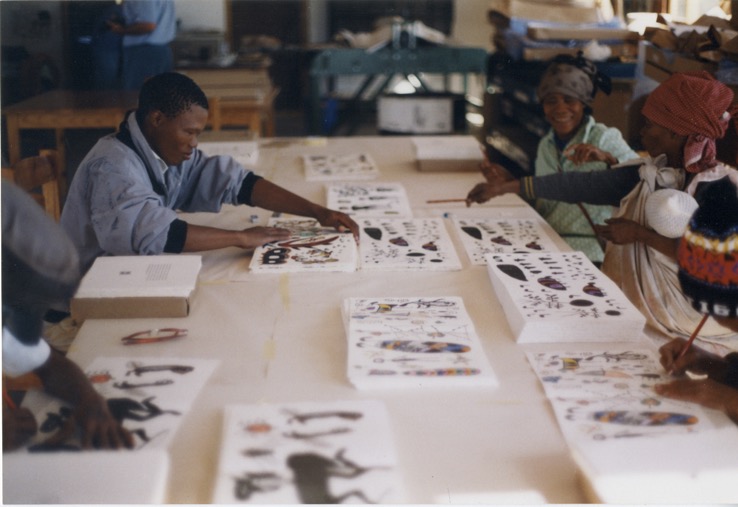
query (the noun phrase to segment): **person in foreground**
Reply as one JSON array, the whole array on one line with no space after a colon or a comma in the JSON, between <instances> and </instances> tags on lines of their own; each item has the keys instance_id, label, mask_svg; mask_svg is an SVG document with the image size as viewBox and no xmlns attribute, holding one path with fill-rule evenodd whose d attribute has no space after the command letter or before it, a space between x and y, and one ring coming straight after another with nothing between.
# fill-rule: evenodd
<instances>
[{"instance_id":1,"label":"person in foreground","mask_svg":"<svg viewBox=\"0 0 738 507\"><path fill-rule=\"evenodd\" d=\"M619 130L596 122L592 114L592 101L600 88L608 95L611 89L610 78L599 71L593 63L583 57L580 53L577 57L561 55L553 59L542 76L537 91L537 96L550 129L541 139L538 145L535 162L535 176L541 176L562 172L582 172L607 169L611 166L639 157L626 142ZM604 252L584 210L596 224L612 216L612 206L583 205L584 211L575 204L537 198L534 204L537 211L573 249L583 251L593 262L602 262ZM514 178L501 166L486 160L482 164L482 174L492 183L495 179L510 180Z\"/></svg>"},{"instance_id":2,"label":"person in foreground","mask_svg":"<svg viewBox=\"0 0 738 507\"><path fill-rule=\"evenodd\" d=\"M41 336L42 318L51 303L71 297L80 281L78 259L75 248L63 232L25 192L11 183L2 180L2 352L3 374L11 378L32 372L38 376L46 392L69 402L73 407L73 417L69 419L63 433L73 430L75 424L81 431L81 444L83 448L112 448L133 447L132 435L115 420L108 409L106 400L96 392L81 369L60 353L52 349ZM12 407L7 401L3 405L3 450L11 450L19 447L37 432L37 423L29 409Z\"/></svg>"},{"instance_id":3,"label":"person in foreground","mask_svg":"<svg viewBox=\"0 0 738 507\"><path fill-rule=\"evenodd\" d=\"M315 218L324 226L352 232L358 242L359 226L346 214L331 210L300 197L256 175L227 156L207 156L197 148L198 136L205 127L208 116L208 100L196 83L182 74L172 72L155 75L141 88L137 110L128 113L117 134L111 134L98 141L81 163L72 181L60 222L80 252L81 269L84 274L99 255L144 255L204 251L233 246L248 249L289 237L288 230L269 227L252 227L241 230L228 230L189 224L178 217L177 210L188 212L218 212L223 204L246 204L274 211Z\"/></svg>"},{"instance_id":4,"label":"person in foreground","mask_svg":"<svg viewBox=\"0 0 738 507\"><path fill-rule=\"evenodd\" d=\"M738 331L738 177L725 178L706 185L706 189L698 194L702 204L691 219L688 229L681 241L678 254L679 270L679 280L685 295L696 310L709 315L737 333ZM669 383L655 386L656 391L663 396L693 402L724 411L738 425L738 353L733 352L723 356L692 346L682 355L687 342L683 339L675 339L660 348L661 363L665 369L675 375L682 375L688 371L708 377L701 380L679 379Z\"/></svg>"},{"instance_id":5,"label":"person in foreground","mask_svg":"<svg viewBox=\"0 0 738 507\"><path fill-rule=\"evenodd\" d=\"M673 74L649 95L642 110L647 122L641 131L642 142L650 156L634 165L628 164L615 170L557 174L496 183L482 183L475 186L467 195L467 204L484 201L505 193L518 193L528 200L539 197L567 202L582 202L620 206L617 216L596 227L599 235L608 241L602 271L617 283L627 297L645 316L649 325L668 337L686 337L692 333L702 316L689 305L682 294L677 277L676 253L679 240L694 209L688 207L698 183L717 179L736 170L716 161L715 140L724 136L731 117L732 90L705 72L691 74ZM702 341L714 339L724 341L738 336L715 321L708 321L700 337ZM675 198L660 200L665 195Z\"/></svg>"}]
</instances>

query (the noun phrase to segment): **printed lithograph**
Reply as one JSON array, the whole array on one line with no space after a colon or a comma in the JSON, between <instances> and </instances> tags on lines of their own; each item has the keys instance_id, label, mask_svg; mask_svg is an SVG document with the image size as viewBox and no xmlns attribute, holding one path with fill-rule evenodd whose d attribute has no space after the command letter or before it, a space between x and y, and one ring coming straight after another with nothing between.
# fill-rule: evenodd
<instances>
[{"instance_id":1,"label":"printed lithograph","mask_svg":"<svg viewBox=\"0 0 738 507\"><path fill-rule=\"evenodd\" d=\"M516 219L512 218L504 219L479 218L475 219L455 218L453 221L455 230L462 243L471 263L475 265L486 265L485 255L496 253L536 253L560 250L544 230L543 226L539 220L531 219Z\"/></svg>"},{"instance_id":2,"label":"printed lithograph","mask_svg":"<svg viewBox=\"0 0 738 507\"><path fill-rule=\"evenodd\" d=\"M326 186L328 208L343 212L354 217L377 218L412 218L412 212L404 186L399 183L340 183Z\"/></svg>"},{"instance_id":3,"label":"printed lithograph","mask_svg":"<svg viewBox=\"0 0 738 507\"><path fill-rule=\"evenodd\" d=\"M107 400L109 410L134 436L135 449L163 449L167 448L181 422L191 407L197 395L218 364L218 360L210 360L186 358L136 358L100 357L84 370L93 387ZM39 424L39 433L29 447L30 451L61 450L80 450L80 444L76 437L49 448L43 442L56 433L72 414L71 409L62 402L47 395L39 395L29 407L34 413Z\"/></svg>"},{"instance_id":4,"label":"printed lithograph","mask_svg":"<svg viewBox=\"0 0 738 507\"><path fill-rule=\"evenodd\" d=\"M298 504L372 503L393 504L402 502L401 480L385 405L374 401L348 401L344 402L305 402L276 405L230 405L225 408L221 449L213 503Z\"/></svg>"},{"instance_id":5,"label":"printed lithograph","mask_svg":"<svg viewBox=\"0 0 738 507\"><path fill-rule=\"evenodd\" d=\"M325 181L358 180L374 179L380 174L379 170L371 155L364 153L358 153L339 156L318 154L303 156L306 180L309 181Z\"/></svg>"},{"instance_id":6,"label":"printed lithograph","mask_svg":"<svg viewBox=\"0 0 738 507\"><path fill-rule=\"evenodd\" d=\"M288 239L266 244L255 249L250 264L251 271L261 273L319 271L328 271L351 272L356 270L358 255L356 242L351 234L339 232L333 228L322 227L316 220L305 218L271 218L268 226L288 229L292 233Z\"/></svg>"},{"instance_id":7,"label":"printed lithograph","mask_svg":"<svg viewBox=\"0 0 738 507\"><path fill-rule=\"evenodd\" d=\"M461 264L454 246L441 218L407 219L370 219L357 219L361 229L360 253L362 270L417 270L442 271L461 270Z\"/></svg>"},{"instance_id":8,"label":"printed lithograph","mask_svg":"<svg viewBox=\"0 0 738 507\"><path fill-rule=\"evenodd\" d=\"M357 389L441 386L497 386L497 380L487 359L471 319L465 309L462 299L457 297L418 297L414 298L351 298L344 301L343 312L348 344L348 361L347 374L350 381Z\"/></svg>"},{"instance_id":9,"label":"printed lithograph","mask_svg":"<svg viewBox=\"0 0 738 507\"><path fill-rule=\"evenodd\" d=\"M541 342L610 342L633 341L641 339L645 318L610 279L595 267L582 252L550 252L546 253L512 254L486 254L487 269L495 292L505 312L511 329L520 343Z\"/></svg>"},{"instance_id":10,"label":"printed lithograph","mask_svg":"<svg viewBox=\"0 0 738 507\"><path fill-rule=\"evenodd\" d=\"M708 414L700 405L675 400L659 396L654 390L654 385L674 380L662 367L654 353L646 349L622 351L558 352L527 352L527 358L538 377L553 407L563 433L571 442L598 441L685 434L689 434L714 428L713 416Z\"/></svg>"}]
</instances>

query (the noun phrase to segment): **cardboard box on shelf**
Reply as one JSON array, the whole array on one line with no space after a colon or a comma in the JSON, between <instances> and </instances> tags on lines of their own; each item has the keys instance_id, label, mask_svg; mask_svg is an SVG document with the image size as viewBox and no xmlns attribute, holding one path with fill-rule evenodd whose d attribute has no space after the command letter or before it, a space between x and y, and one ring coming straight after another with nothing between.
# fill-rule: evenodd
<instances>
[{"instance_id":1,"label":"cardboard box on shelf","mask_svg":"<svg viewBox=\"0 0 738 507\"><path fill-rule=\"evenodd\" d=\"M610 1L606 0L575 1L571 0L490 0L489 11L494 11L495 15L503 16L509 18L516 18L563 23L591 23L608 22L614 18L614 10Z\"/></svg>"},{"instance_id":2,"label":"cardboard box on shelf","mask_svg":"<svg viewBox=\"0 0 738 507\"><path fill-rule=\"evenodd\" d=\"M661 49L650 43L645 43L645 60L644 71L647 76L658 81L662 81L674 73L681 72L693 72L702 70L713 73L717 70L717 65L713 62L699 60L688 55L665 49Z\"/></svg>"},{"instance_id":3,"label":"cardboard box on shelf","mask_svg":"<svg viewBox=\"0 0 738 507\"><path fill-rule=\"evenodd\" d=\"M99 257L84 277L77 292L71 302L70 307L72 316L79 322L92 318L104 319L110 318L184 317L189 314L192 298L195 292L202 261L200 256L192 255L160 255L158 256L131 256Z\"/></svg>"}]
</instances>

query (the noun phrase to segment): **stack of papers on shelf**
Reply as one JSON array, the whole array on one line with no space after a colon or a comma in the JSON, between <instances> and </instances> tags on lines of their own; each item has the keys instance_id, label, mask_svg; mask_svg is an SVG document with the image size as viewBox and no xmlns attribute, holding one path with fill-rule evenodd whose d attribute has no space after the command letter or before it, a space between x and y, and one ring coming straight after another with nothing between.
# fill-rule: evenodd
<instances>
[{"instance_id":1,"label":"stack of papers on shelf","mask_svg":"<svg viewBox=\"0 0 738 507\"><path fill-rule=\"evenodd\" d=\"M357 389L438 387L445 386L471 386L493 387L497 385L497 379L485 355L472 321L465 309L462 299L457 297L433 297L397 298L382 297L378 298L351 298L344 301L342 309L348 344L348 358L347 373L349 380Z\"/></svg>"},{"instance_id":2,"label":"stack of papers on shelf","mask_svg":"<svg viewBox=\"0 0 738 507\"><path fill-rule=\"evenodd\" d=\"M535 40L584 40L589 41L593 40L608 41L628 41L637 42L640 38L639 33L623 27L612 26L588 25L561 23L542 23L532 22L528 24L527 31L528 37Z\"/></svg>"},{"instance_id":3,"label":"stack of papers on shelf","mask_svg":"<svg viewBox=\"0 0 738 507\"><path fill-rule=\"evenodd\" d=\"M477 265L487 265L485 255L495 253L537 253L547 251L560 251L555 242L549 237L544 228L546 226L542 219L527 219L455 218L453 221L456 233L460 239L472 264Z\"/></svg>"},{"instance_id":4,"label":"stack of papers on shelf","mask_svg":"<svg viewBox=\"0 0 738 507\"><path fill-rule=\"evenodd\" d=\"M361 230L360 253L362 270L399 270L448 271L461 269L461 264L452 241L445 228L443 218L403 219L375 219L365 218L358 220Z\"/></svg>"},{"instance_id":5,"label":"stack of papers on shelf","mask_svg":"<svg viewBox=\"0 0 738 507\"><path fill-rule=\"evenodd\" d=\"M288 239L266 244L255 249L250 265L251 272L268 273L323 271L353 272L357 269L358 249L353 235L336 231L335 229L322 227L315 219L305 218L273 218L269 222L269 226L287 229L292 233Z\"/></svg>"},{"instance_id":6,"label":"stack of papers on shelf","mask_svg":"<svg viewBox=\"0 0 738 507\"><path fill-rule=\"evenodd\" d=\"M551 252L546 253L512 254L486 254L487 268L495 292L503 308L513 332L520 343L543 342L610 342L633 341L641 339L645 318L610 279L595 267L582 252Z\"/></svg>"},{"instance_id":7,"label":"stack of papers on shelf","mask_svg":"<svg viewBox=\"0 0 738 507\"><path fill-rule=\"evenodd\" d=\"M483 159L483 155L480 148L480 143L472 136L424 136L413 138L419 170L431 172L440 171L479 171L479 166Z\"/></svg>"},{"instance_id":8,"label":"stack of papers on shelf","mask_svg":"<svg viewBox=\"0 0 738 507\"><path fill-rule=\"evenodd\" d=\"M673 380L660 365L655 353L646 349L624 349L580 352L565 351L528 352L528 360L539 378L552 405L562 432L582 473L586 491L591 502L636 504L665 503L735 503L738 499L735 477L738 473L738 430L724 413L695 404L662 397L655 393L652 386Z\"/></svg>"},{"instance_id":9,"label":"stack of papers on shelf","mask_svg":"<svg viewBox=\"0 0 738 507\"><path fill-rule=\"evenodd\" d=\"M88 318L183 317L188 315L192 296L195 291L199 272L202 264L201 257L196 255L160 255L156 256L128 256L98 257L84 277L76 294L70 303L71 313L76 320L82 321Z\"/></svg>"},{"instance_id":10,"label":"stack of papers on shelf","mask_svg":"<svg viewBox=\"0 0 738 507\"><path fill-rule=\"evenodd\" d=\"M355 153L357 154L339 155L329 155L325 154L317 155L304 155L303 158L305 169L305 176L307 181L321 181L362 180L373 179L380 175L379 170L371 155L364 153Z\"/></svg>"},{"instance_id":11,"label":"stack of papers on shelf","mask_svg":"<svg viewBox=\"0 0 738 507\"><path fill-rule=\"evenodd\" d=\"M412 217L412 212L404 186L399 183L338 183L327 185L327 208L345 213L354 217L373 217L406 218Z\"/></svg>"},{"instance_id":12,"label":"stack of papers on shelf","mask_svg":"<svg viewBox=\"0 0 738 507\"><path fill-rule=\"evenodd\" d=\"M315 504L360 503L397 504L403 501L402 483L386 409L382 403L373 401L287 403L276 405L230 405L225 408L220 455L212 502L216 504L237 503L272 504Z\"/></svg>"}]
</instances>

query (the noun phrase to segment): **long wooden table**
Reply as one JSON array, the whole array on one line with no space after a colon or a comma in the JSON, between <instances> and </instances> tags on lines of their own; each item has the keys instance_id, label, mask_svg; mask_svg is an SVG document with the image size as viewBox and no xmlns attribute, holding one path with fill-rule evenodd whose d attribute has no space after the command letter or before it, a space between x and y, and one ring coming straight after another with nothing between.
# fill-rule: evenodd
<instances>
[{"instance_id":1,"label":"long wooden table","mask_svg":"<svg viewBox=\"0 0 738 507\"><path fill-rule=\"evenodd\" d=\"M210 503L219 453L223 408L226 404L375 399L387 405L408 503L582 503L586 498L579 484L577 470L542 388L526 359L526 350L547 350L547 345L525 346L516 343L493 291L485 267L470 265L457 238L452 235L464 267L460 272L255 274L248 271L249 254L233 247L204 254L199 286L188 317L177 319L118 319L85 321L68 354L83 367L98 357L182 357L217 359L221 362L185 417L169 450L170 470L167 501L173 503ZM500 385L496 388L357 391L346 377L346 339L339 306L346 297L462 296ZM366 152L374 158L381 170L380 181L400 182L406 187L415 217L465 216L498 217L538 217L534 210L515 196L506 196L467 210L462 204L432 205L427 200L461 197L481 178L477 173L419 173L410 137L360 137L320 139L261 139L257 173L316 202L325 202L324 184L304 181L301 155L322 153L343 154ZM191 223L232 228L249 226L253 214L258 215L257 223L264 225L271 214L257 208L227 206L221 213L183 215ZM121 344L120 338L147 328L185 327L189 337L177 341L130 347ZM128 503L135 497L117 494L108 501ZM110 481L126 481L125 477L110 471ZM562 250L568 247L551 231Z\"/></svg>"}]
</instances>

